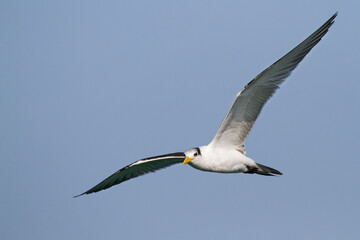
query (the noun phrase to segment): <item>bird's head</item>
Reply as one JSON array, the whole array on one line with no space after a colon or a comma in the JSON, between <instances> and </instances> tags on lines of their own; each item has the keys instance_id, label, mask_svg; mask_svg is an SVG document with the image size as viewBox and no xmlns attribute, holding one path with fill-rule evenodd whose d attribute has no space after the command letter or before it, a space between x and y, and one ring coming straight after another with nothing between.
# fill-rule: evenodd
<instances>
[{"instance_id":1,"label":"bird's head","mask_svg":"<svg viewBox=\"0 0 360 240\"><path fill-rule=\"evenodd\" d=\"M195 147L197 148L192 148L185 151L184 153L186 157L184 161L183 160L183 164L186 164L192 161L197 158L201 157L201 152L199 147Z\"/></svg>"}]
</instances>

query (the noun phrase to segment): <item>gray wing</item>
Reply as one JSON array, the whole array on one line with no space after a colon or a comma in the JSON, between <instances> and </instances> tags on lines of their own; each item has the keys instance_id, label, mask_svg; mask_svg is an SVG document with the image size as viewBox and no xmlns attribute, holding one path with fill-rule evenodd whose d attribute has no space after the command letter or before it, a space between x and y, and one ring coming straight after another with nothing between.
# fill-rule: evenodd
<instances>
[{"instance_id":1,"label":"gray wing","mask_svg":"<svg viewBox=\"0 0 360 240\"><path fill-rule=\"evenodd\" d=\"M97 192L111 187L115 185L136 177L173 165L179 163L183 162L185 158L185 154L182 152L177 152L179 153L174 153L142 159L131 164L119 170L95 186L87 191L79 195L75 196L76 197L86 194Z\"/></svg>"},{"instance_id":2,"label":"gray wing","mask_svg":"<svg viewBox=\"0 0 360 240\"><path fill-rule=\"evenodd\" d=\"M265 70L248 83L238 94L233 104L222 123L211 144L219 146L219 145L234 148L245 154L245 141L262 108L266 102L274 93L281 83L286 79L302 60L327 32L333 23L337 13L335 13L332 17L317 30L301 43L288 53Z\"/></svg>"}]
</instances>

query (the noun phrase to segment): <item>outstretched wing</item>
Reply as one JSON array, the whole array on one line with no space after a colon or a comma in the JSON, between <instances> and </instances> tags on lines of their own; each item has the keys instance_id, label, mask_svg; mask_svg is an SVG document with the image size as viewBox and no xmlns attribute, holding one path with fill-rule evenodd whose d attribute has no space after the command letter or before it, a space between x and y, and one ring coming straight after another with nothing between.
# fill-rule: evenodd
<instances>
[{"instance_id":1,"label":"outstretched wing","mask_svg":"<svg viewBox=\"0 0 360 240\"><path fill-rule=\"evenodd\" d=\"M115 185L128 180L150 172L153 172L160 169L165 168L172 165L183 162L185 158L185 154L182 152L177 152L179 153L174 153L142 159L131 164L119 170L95 186L87 191L79 195L75 196L76 197L86 194L97 192L111 187Z\"/></svg>"},{"instance_id":2,"label":"outstretched wing","mask_svg":"<svg viewBox=\"0 0 360 240\"><path fill-rule=\"evenodd\" d=\"M265 70L248 83L238 94L232 106L221 125L211 144L219 146L219 145L234 148L245 154L245 141L262 108L266 102L274 93L281 83L286 79L302 60L327 32L332 25L337 14L336 12L332 17L317 30L301 43L288 53Z\"/></svg>"}]
</instances>

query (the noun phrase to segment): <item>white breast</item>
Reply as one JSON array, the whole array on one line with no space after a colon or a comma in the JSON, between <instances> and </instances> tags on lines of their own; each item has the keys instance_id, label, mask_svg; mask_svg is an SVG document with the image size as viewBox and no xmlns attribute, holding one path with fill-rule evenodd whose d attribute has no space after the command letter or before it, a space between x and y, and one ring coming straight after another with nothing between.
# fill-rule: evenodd
<instances>
[{"instance_id":1,"label":"white breast","mask_svg":"<svg viewBox=\"0 0 360 240\"><path fill-rule=\"evenodd\" d=\"M205 171L227 173L245 172L248 170L247 166L256 167L256 163L254 161L235 149L218 147L214 147L210 145L200 147L201 152L201 156L196 157L194 160L189 163L194 168Z\"/></svg>"}]
</instances>

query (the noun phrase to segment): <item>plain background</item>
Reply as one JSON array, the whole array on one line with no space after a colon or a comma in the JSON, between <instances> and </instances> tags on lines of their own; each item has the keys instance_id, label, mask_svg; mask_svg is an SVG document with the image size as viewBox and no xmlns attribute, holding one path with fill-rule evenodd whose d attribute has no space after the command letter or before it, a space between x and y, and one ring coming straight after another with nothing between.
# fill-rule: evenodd
<instances>
[{"instance_id":1,"label":"plain background","mask_svg":"<svg viewBox=\"0 0 360 240\"><path fill-rule=\"evenodd\" d=\"M359 1L168 1L2 1L0 5L0 179L1 184L0 217L0 239L359 239L360 210L359 163L360 81L359 77L360 9ZM71 197L90 188L118 169L141 158L184 150L210 142L239 90L255 76L298 44L336 12L340 13L328 33L303 61L265 106L246 143L247 155L259 162L284 172L282 177L265 177L256 175L204 173L180 164L127 182L98 193L77 198Z\"/></svg>"}]
</instances>

